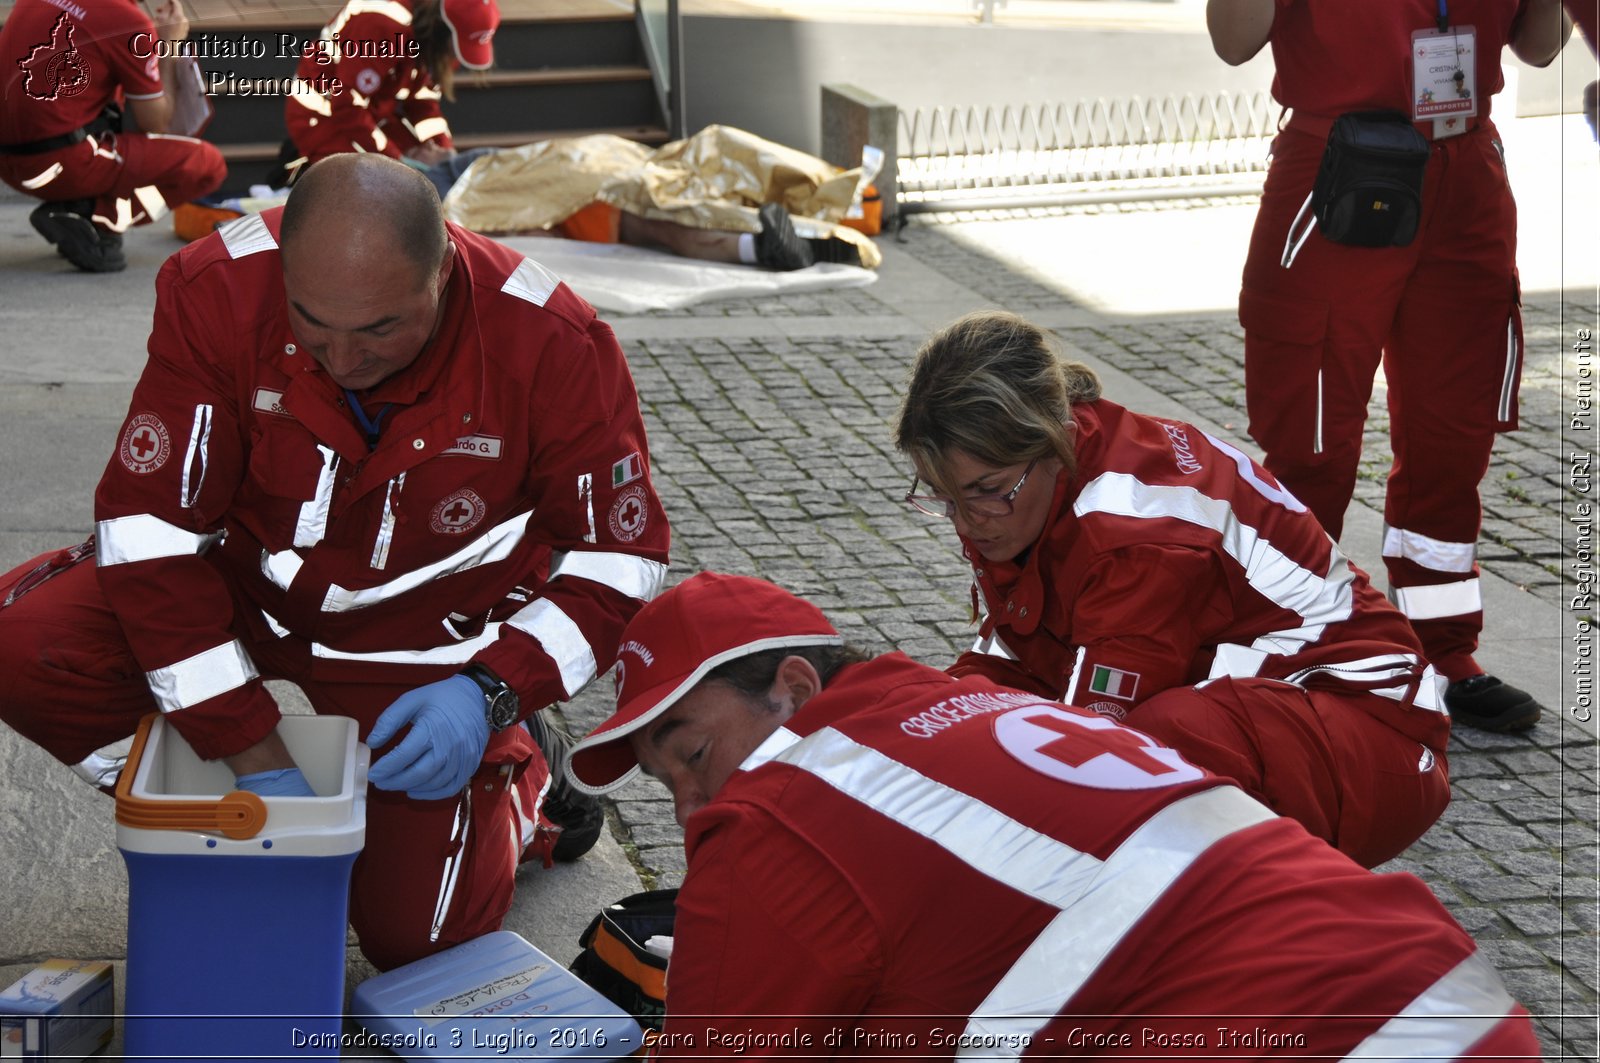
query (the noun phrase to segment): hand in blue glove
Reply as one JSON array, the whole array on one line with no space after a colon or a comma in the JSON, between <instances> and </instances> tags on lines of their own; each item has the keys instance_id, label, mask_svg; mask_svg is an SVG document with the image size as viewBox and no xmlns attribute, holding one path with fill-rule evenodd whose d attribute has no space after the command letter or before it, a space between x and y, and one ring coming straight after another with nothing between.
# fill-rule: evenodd
<instances>
[{"instance_id":1,"label":"hand in blue glove","mask_svg":"<svg viewBox=\"0 0 1600 1063\"><path fill-rule=\"evenodd\" d=\"M490 735L482 689L469 678L459 675L409 691L398 698L379 716L366 741L371 749L383 746L408 722L412 727L405 739L371 766L368 778L372 785L384 790L401 790L416 800L438 800L456 795L465 786L481 761Z\"/></svg>"},{"instance_id":2,"label":"hand in blue glove","mask_svg":"<svg viewBox=\"0 0 1600 1063\"><path fill-rule=\"evenodd\" d=\"M236 788L251 792L263 797L317 797L299 768L293 767L236 776L235 782Z\"/></svg>"}]
</instances>

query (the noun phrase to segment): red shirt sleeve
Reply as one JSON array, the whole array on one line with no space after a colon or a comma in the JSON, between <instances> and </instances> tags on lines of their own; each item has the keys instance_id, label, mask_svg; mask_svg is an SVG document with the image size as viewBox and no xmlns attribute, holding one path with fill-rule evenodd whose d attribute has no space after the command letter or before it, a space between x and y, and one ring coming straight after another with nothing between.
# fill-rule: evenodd
<instances>
[{"instance_id":1,"label":"red shirt sleeve","mask_svg":"<svg viewBox=\"0 0 1600 1063\"><path fill-rule=\"evenodd\" d=\"M1220 625L1219 612L1229 608L1227 582L1216 558L1206 551L1184 547L1147 544L1112 551L1098 560L1074 593L1072 608L1072 639L1082 649L1072 675L1068 678L1063 701L1090 709L1103 702L1127 710L1163 690L1195 681L1196 658Z\"/></svg>"}]
</instances>

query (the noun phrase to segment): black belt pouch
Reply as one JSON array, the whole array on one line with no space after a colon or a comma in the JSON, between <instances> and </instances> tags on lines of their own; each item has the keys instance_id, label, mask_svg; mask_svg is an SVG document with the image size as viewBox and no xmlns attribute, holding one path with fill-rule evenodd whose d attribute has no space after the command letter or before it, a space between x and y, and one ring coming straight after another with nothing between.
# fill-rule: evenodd
<instances>
[{"instance_id":1,"label":"black belt pouch","mask_svg":"<svg viewBox=\"0 0 1600 1063\"><path fill-rule=\"evenodd\" d=\"M1367 247L1406 246L1413 240L1419 223L1424 172L1430 153L1430 144L1401 112L1377 111L1345 113L1334 121L1312 194L1312 208L1324 238L1340 244Z\"/></svg>"}]
</instances>

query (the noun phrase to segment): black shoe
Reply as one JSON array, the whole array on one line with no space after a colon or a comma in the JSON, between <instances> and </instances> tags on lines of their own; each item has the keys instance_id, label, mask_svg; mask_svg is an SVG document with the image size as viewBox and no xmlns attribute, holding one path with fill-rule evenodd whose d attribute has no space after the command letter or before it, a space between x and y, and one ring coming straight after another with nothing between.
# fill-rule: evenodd
<instances>
[{"instance_id":1,"label":"black shoe","mask_svg":"<svg viewBox=\"0 0 1600 1063\"><path fill-rule=\"evenodd\" d=\"M809 241L800 238L795 231L788 212L779 204L769 203L760 208L758 213L763 230L756 236L756 259L758 265L774 270L789 271L810 267L814 261L813 251Z\"/></svg>"},{"instance_id":2,"label":"black shoe","mask_svg":"<svg viewBox=\"0 0 1600 1063\"><path fill-rule=\"evenodd\" d=\"M814 261L825 263L838 263L851 266L861 266L860 251L856 246L845 240L832 238L814 238L805 240L812 250Z\"/></svg>"},{"instance_id":3,"label":"black shoe","mask_svg":"<svg viewBox=\"0 0 1600 1063\"><path fill-rule=\"evenodd\" d=\"M572 862L591 850L604 828L604 812L598 798L579 792L566 777L565 766L571 747L570 740L545 718L542 710L525 719L524 724L544 755L551 774L551 782L544 799L543 813L551 823L561 828L561 833L549 853L556 862Z\"/></svg>"},{"instance_id":4,"label":"black shoe","mask_svg":"<svg viewBox=\"0 0 1600 1063\"><path fill-rule=\"evenodd\" d=\"M126 268L121 235L102 231L91 221L86 212L93 207L86 202L42 203L31 212L30 221L37 232L56 247L58 252L80 270L101 273L121 271Z\"/></svg>"},{"instance_id":5,"label":"black shoe","mask_svg":"<svg viewBox=\"0 0 1600 1063\"><path fill-rule=\"evenodd\" d=\"M1454 723L1485 731L1501 733L1522 731L1533 727L1541 717L1542 707L1530 694L1488 675L1478 675L1451 683L1446 687L1445 702Z\"/></svg>"}]
</instances>

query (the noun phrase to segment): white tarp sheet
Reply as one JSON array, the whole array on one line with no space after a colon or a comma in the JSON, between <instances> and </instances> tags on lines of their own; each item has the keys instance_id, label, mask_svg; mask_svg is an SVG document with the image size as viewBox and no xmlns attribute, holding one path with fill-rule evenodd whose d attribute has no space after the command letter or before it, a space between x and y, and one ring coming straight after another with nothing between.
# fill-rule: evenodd
<instances>
[{"instance_id":1,"label":"white tarp sheet","mask_svg":"<svg viewBox=\"0 0 1600 1063\"><path fill-rule=\"evenodd\" d=\"M501 236L496 239L544 265L598 309L618 313L634 313L657 309L675 309L714 300L858 287L873 283L877 276L872 270L826 262L797 271L777 272L744 265L725 264L685 258L664 252L629 245L593 243L541 236Z\"/></svg>"}]
</instances>

